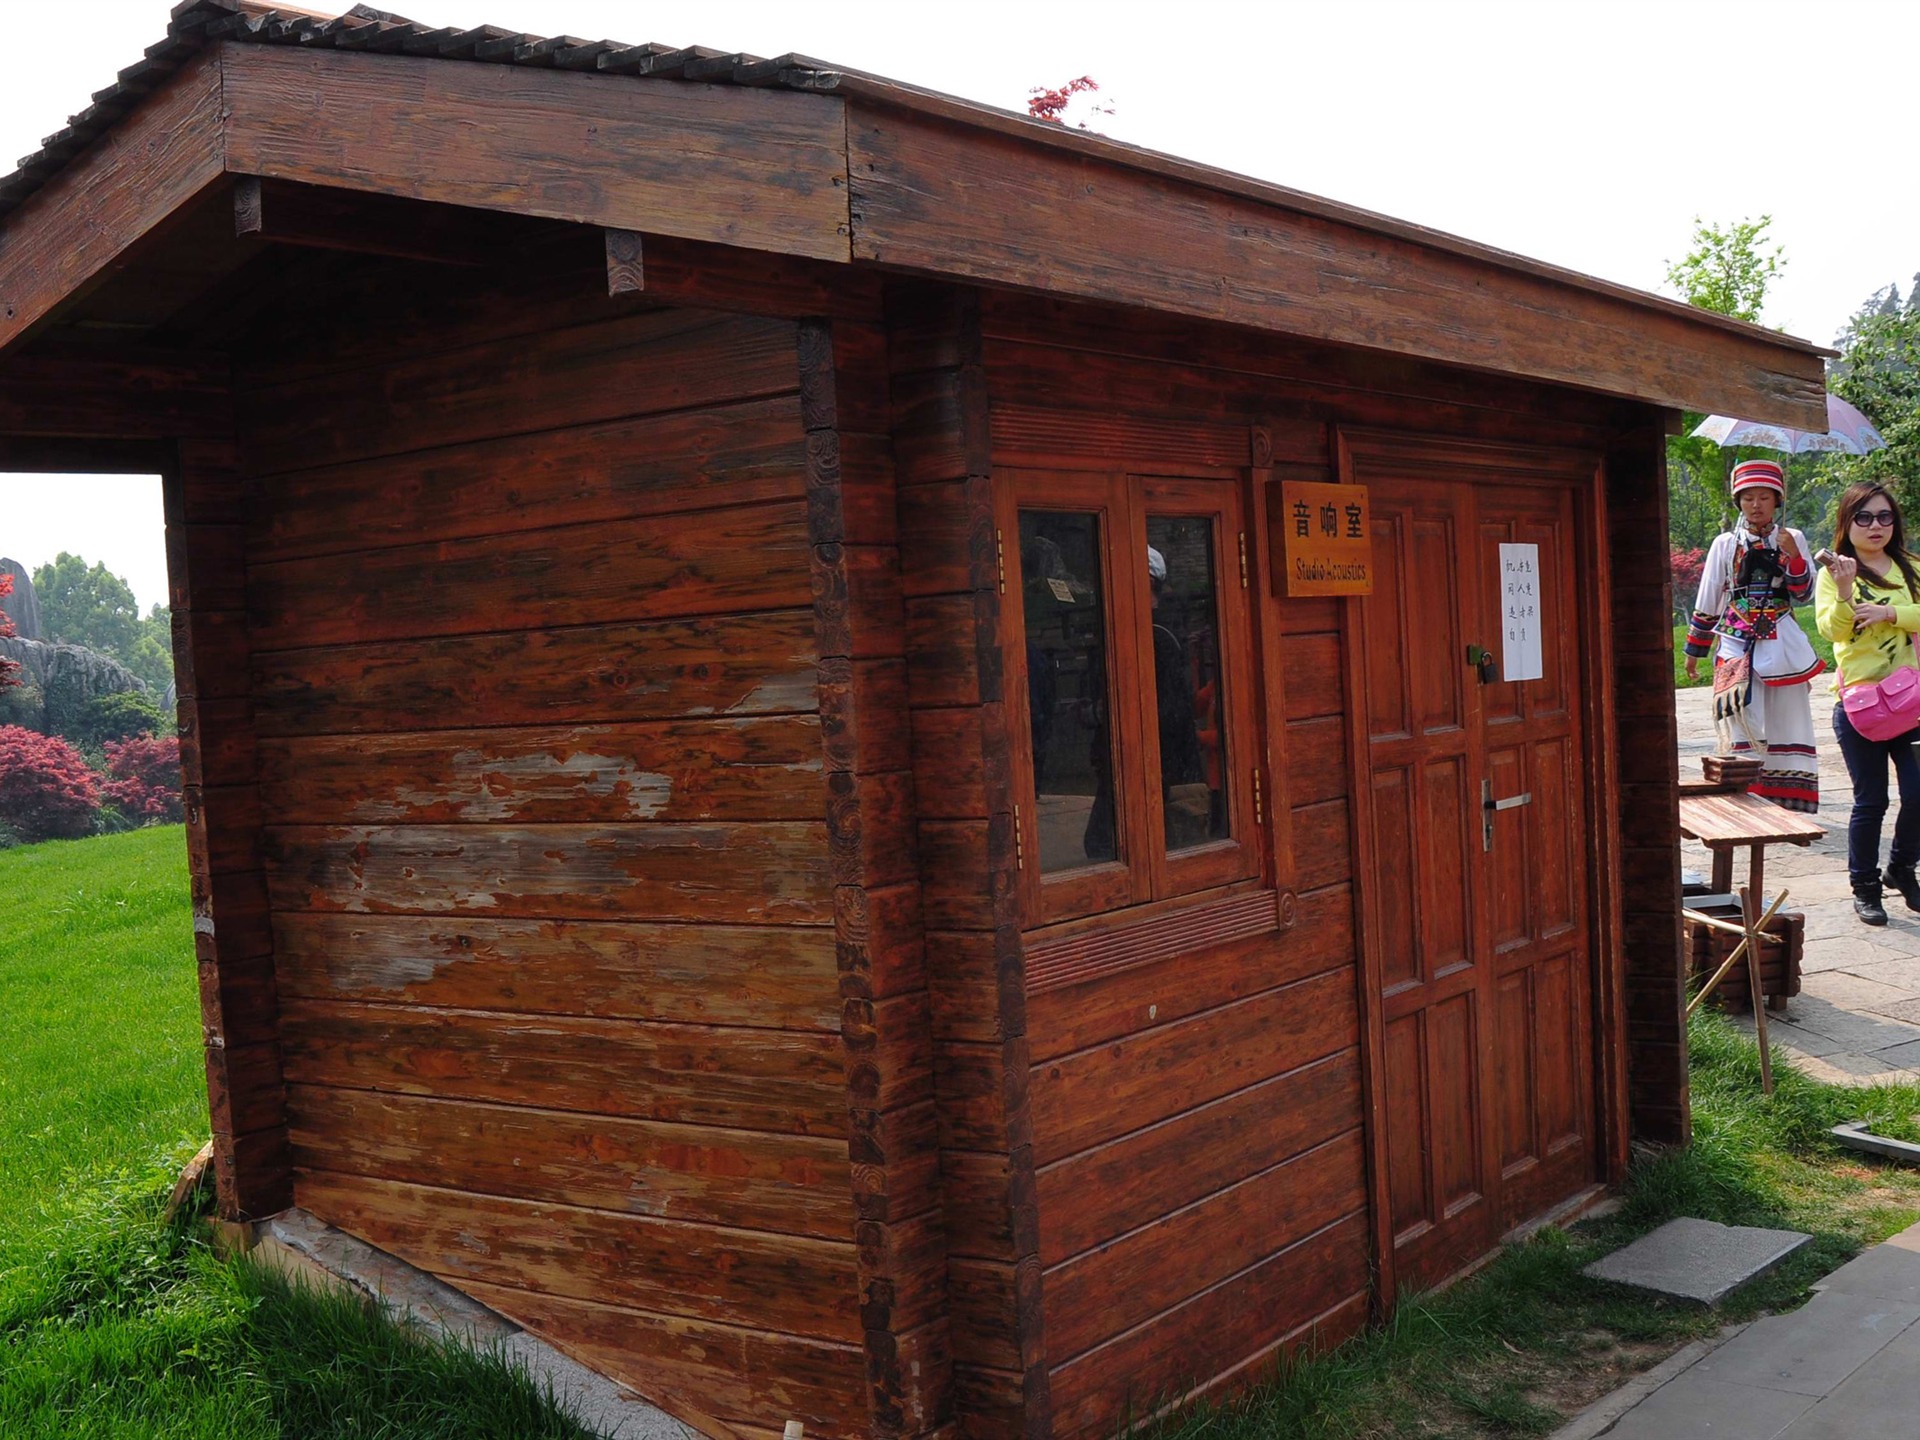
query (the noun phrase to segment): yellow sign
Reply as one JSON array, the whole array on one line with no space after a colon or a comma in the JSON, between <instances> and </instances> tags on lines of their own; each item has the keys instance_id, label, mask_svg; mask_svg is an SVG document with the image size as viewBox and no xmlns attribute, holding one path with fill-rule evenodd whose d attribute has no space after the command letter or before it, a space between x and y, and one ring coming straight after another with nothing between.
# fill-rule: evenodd
<instances>
[{"instance_id":1,"label":"yellow sign","mask_svg":"<svg viewBox=\"0 0 1920 1440\"><path fill-rule=\"evenodd\" d=\"M1269 552L1280 558L1279 575L1285 578L1279 593L1289 596L1372 594L1374 561L1367 487L1288 480L1269 486Z\"/></svg>"}]
</instances>

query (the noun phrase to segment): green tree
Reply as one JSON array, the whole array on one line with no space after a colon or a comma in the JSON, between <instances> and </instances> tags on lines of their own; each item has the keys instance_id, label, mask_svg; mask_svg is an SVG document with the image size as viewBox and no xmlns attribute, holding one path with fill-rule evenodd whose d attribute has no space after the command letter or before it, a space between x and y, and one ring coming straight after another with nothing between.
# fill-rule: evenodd
<instances>
[{"instance_id":1,"label":"green tree","mask_svg":"<svg viewBox=\"0 0 1920 1440\"><path fill-rule=\"evenodd\" d=\"M1680 260L1668 262L1666 281L1688 304L1755 324L1760 320L1769 286L1786 265L1785 250L1767 234L1772 218L1764 214L1756 220L1744 219L1724 228L1696 217L1689 250ZM1723 449L1713 441L1690 436L1703 417L1690 412L1684 416L1681 435L1668 440L1671 545L1680 549L1703 547L1730 524L1736 512L1726 488L1732 464L1749 453L1770 455L1774 452Z\"/></svg>"},{"instance_id":2,"label":"green tree","mask_svg":"<svg viewBox=\"0 0 1920 1440\"><path fill-rule=\"evenodd\" d=\"M53 562L38 567L32 575L47 635L57 641L85 646L122 663L158 694L172 678L170 621L163 607L155 606L150 616L142 617L135 596L126 582L98 562L90 566L82 557L62 551Z\"/></svg>"},{"instance_id":3,"label":"green tree","mask_svg":"<svg viewBox=\"0 0 1920 1440\"><path fill-rule=\"evenodd\" d=\"M1836 488L1866 478L1889 484L1905 513L1912 516L1920 502L1920 309L1911 295L1904 306L1864 307L1840 338L1842 356L1830 366L1828 381L1832 391L1858 408L1871 420L1887 442L1886 447L1863 456L1835 456L1827 468Z\"/></svg>"},{"instance_id":4,"label":"green tree","mask_svg":"<svg viewBox=\"0 0 1920 1440\"><path fill-rule=\"evenodd\" d=\"M1786 265L1785 249L1766 234L1772 218L1764 214L1757 220L1742 220L1724 229L1695 217L1691 249L1678 261L1668 263L1666 280L1689 304L1750 323L1759 323L1768 287Z\"/></svg>"}]
</instances>

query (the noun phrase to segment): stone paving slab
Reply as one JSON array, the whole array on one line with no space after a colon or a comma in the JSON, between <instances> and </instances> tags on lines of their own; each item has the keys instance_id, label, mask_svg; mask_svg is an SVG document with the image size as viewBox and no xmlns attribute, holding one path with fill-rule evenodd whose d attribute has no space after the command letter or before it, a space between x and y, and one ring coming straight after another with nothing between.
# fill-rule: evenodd
<instances>
[{"instance_id":1,"label":"stone paving slab","mask_svg":"<svg viewBox=\"0 0 1920 1440\"><path fill-rule=\"evenodd\" d=\"M1920 1071L1911 1066L1898 1064L1883 1058L1884 1053L1864 1055L1842 1050L1823 1056L1815 1056L1794 1054L1790 1057L1797 1068L1815 1079L1837 1084L1864 1085L1907 1082L1920 1079Z\"/></svg>"},{"instance_id":2,"label":"stone paving slab","mask_svg":"<svg viewBox=\"0 0 1920 1440\"><path fill-rule=\"evenodd\" d=\"M1920 1023L1920 998L1903 1000L1877 1008L1875 1013L1907 1023Z\"/></svg>"},{"instance_id":3,"label":"stone paving slab","mask_svg":"<svg viewBox=\"0 0 1920 1440\"><path fill-rule=\"evenodd\" d=\"M1600 1401L1557 1433L1556 1440L1749 1440L1913 1440L1920 1435L1920 1224L1867 1251L1830 1275L1805 1307L1756 1322L1711 1344L1687 1352L1699 1357L1684 1366L1670 1362Z\"/></svg>"},{"instance_id":4,"label":"stone paving slab","mask_svg":"<svg viewBox=\"0 0 1920 1440\"><path fill-rule=\"evenodd\" d=\"M1920 1029L1861 1009L1846 1008L1804 989L1802 995L1789 1004L1785 1017L1790 1024L1819 1035L1845 1049L1863 1055L1870 1055L1920 1039ZM1806 977L1805 982L1809 987L1814 980L1827 977Z\"/></svg>"},{"instance_id":5,"label":"stone paving slab","mask_svg":"<svg viewBox=\"0 0 1920 1440\"><path fill-rule=\"evenodd\" d=\"M1880 945L1869 943L1858 943L1847 948L1848 956L1840 968L1848 972L1900 991L1907 996L1920 996L1920 959Z\"/></svg>"},{"instance_id":6,"label":"stone paving slab","mask_svg":"<svg viewBox=\"0 0 1920 1440\"><path fill-rule=\"evenodd\" d=\"M1821 1292L1797 1311L1761 1318L1737 1339L1700 1360L1693 1373L1705 1379L1815 1397L1826 1395L1920 1318L1920 1306L1847 1292Z\"/></svg>"},{"instance_id":7,"label":"stone paving slab","mask_svg":"<svg viewBox=\"0 0 1920 1440\"><path fill-rule=\"evenodd\" d=\"M1897 1070L1912 1071L1920 1070L1920 1039L1910 1042L1875 1051L1870 1058L1880 1061Z\"/></svg>"},{"instance_id":8,"label":"stone paving slab","mask_svg":"<svg viewBox=\"0 0 1920 1440\"><path fill-rule=\"evenodd\" d=\"M1777 1440L1786 1429L1815 1405L1817 1399L1754 1387L1693 1378L1692 1370L1652 1394L1605 1432L1609 1440Z\"/></svg>"},{"instance_id":9,"label":"stone paving slab","mask_svg":"<svg viewBox=\"0 0 1920 1440\"><path fill-rule=\"evenodd\" d=\"M1877 979L1865 978L1852 969L1841 969L1810 976L1803 975L1803 996L1809 995L1850 1010L1881 1012L1881 1007L1914 998L1916 992Z\"/></svg>"},{"instance_id":10,"label":"stone paving slab","mask_svg":"<svg viewBox=\"0 0 1920 1440\"><path fill-rule=\"evenodd\" d=\"M1706 1220L1678 1218L1586 1267L1584 1273L1594 1278L1647 1290L1663 1295L1712 1305L1811 1241L1811 1236L1793 1231L1722 1225Z\"/></svg>"},{"instance_id":11,"label":"stone paving slab","mask_svg":"<svg viewBox=\"0 0 1920 1440\"><path fill-rule=\"evenodd\" d=\"M1774 1046L1792 1050L1796 1055L1809 1058L1818 1058L1842 1052L1844 1048L1838 1042L1782 1019L1776 1014L1769 1013L1769 1038Z\"/></svg>"},{"instance_id":12,"label":"stone paving slab","mask_svg":"<svg viewBox=\"0 0 1920 1440\"><path fill-rule=\"evenodd\" d=\"M1913 1440L1920 1432L1920 1407L1916 1395L1916 1377L1920 1377L1920 1334L1910 1327L1777 1435L1777 1440Z\"/></svg>"},{"instance_id":13,"label":"stone paving slab","mask_svg":"<svg viewBox=\"0 0 1920 1440\"><path fill-rule=\"evenodd\" d=\"M1867 1250L1832 1273L1816 1287L1822 1290L1870 1297L1906 1304L1920 1305L1920 1235L1909 1229Z\"/></svg>"}]
</instances>

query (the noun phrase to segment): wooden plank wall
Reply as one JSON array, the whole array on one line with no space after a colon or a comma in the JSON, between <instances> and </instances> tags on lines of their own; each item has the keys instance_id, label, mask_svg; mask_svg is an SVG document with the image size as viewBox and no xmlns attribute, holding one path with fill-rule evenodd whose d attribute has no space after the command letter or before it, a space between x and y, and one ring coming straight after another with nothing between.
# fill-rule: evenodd
<instances>
[{"instance_id":1,"label":"wooden plank wall","mask_svg":"<svg viewBox=\"0 0 1920 1440\"><path fill-rule=\"evenodd\" d=\"M1686 981L1681 944L1677 734L1672 690L1671 571L1660 548L1647 540L1668 533L1664 434L1656 423L1625 434L1605 454L1617 702L1620 862L1623 882L1628 1108L1634 1137L1665 1144L1687 1144L1691 1134L1685 1021Z\"/></svg>"},{"instance_id":2,"label":"wooden plank wall","mask_svg":"<svg viewBox=\"0 0 1920 1440\"><path fill-rule=\"evenodd\" d=\"M599 291L493 297L466 281L389 314L319 313L280 326L281 348L244 366L243 451L258 500L249 518L247 582L260 785L297 1203L440 1276L711 1432L768 1435L791 1417L826 1437L865 1434L871 1425L860 1278L873 1269L856 1244L836 920L797 332L792 322L616 304ZM906 1109L890 1091L873 1103L890 1117Z\"/></svg>"},{"instance_id":3,"label":"wooden plank wall","mask_svg":"<svg viewBox=\"0 0 1920 1440\"><path fill-rule=\"evenodd\" d=\"M1052 1435L1093 1437L1232 1371L1253 1371L1316 1328L1336 1340L1363 1324L1368 1310L1366 1201L1340 616L1334 602L1261 603L1261 622L1286 664L1266 708L1275 732L1272 799L1289 810L1290 857L1282 863L1299 903L1291 930L1143 964L1028 998L1030 1089ZM1261 396L1228 372L1106 353L1108 338L997 304L989 309L985 350L996 462L1008 465L1062 463L1165 473L1245 471ZM1270 426L1276 473L1331 479L1327 425L1306 419Z\"/></svg>"},{"instance_id":4,"label":"wooden plank wall","mask_svg":"<svg viewBox=\"0 0 1920 1440\"><path fill-rule=\"evenodd\" d=\"M1366 1321L1370 1238L1362 1086L1342 617L1334 601L1273 599L1264 573L1257 579L1266 657L1266 712L1278 882L1297 893L1297 921L1286 931L1143 965L1026 998L1027 1123L1016 1138L991 1130L984 1138L1031 1147L1044 1329L1030 1403L1045 1403L1053 1436L1100 1435L1172 1398L1255 1374L1277 1353L1313 1338L1337 1340ZM1373 425L1483 438L1599 444L1598 404L1334 350L1322 352L1050 302L990 296L983 303L982 363L991 406L991 457L995 464L1119 469L1160 474L1244 472L1254 425L1264 428L1275 478L1334 479L1329 439L1335 424ZM955 1357L964 1356L963 1296L991 1297L1000 1335L1014 1314L1006 1234L994 1256L955 1258ZM989 829L976 818L949 848L978 866ZM1031 1359L1003 1341L995 1359L1010 1375ZM1000 1093L1018 1094L1017 1082L989 1069ZM972 733L949 710L940 732ZM950 522L966 513L954 496L941 505ZM978 699L964 686L946 697L953 706ZM986 1010L956 1006L976 1026Z\"/></svg>"}]
</instances>

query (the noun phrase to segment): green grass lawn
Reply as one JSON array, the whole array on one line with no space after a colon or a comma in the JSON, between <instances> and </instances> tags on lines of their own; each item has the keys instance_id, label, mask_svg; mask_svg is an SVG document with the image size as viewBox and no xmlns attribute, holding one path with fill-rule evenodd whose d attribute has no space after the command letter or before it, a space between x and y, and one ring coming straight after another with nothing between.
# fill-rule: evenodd
<instances>
[{"instance_id":1,"label":"green grass lawn","mask_svg":"<svg viewBox=\"0 0 1920 1440\"><path fill-rule=\"evenodd\" d=\"M0 1266L10 1248L37 1243L42 1207L96 1175L148 1160L172 1145L196 1150L208 1126L183 829L175 825L85 841L37 845L0 853L0 1080Z\"/></svg>"},{"instance_id":2,"label":"green grass lawn","mask_svg":"<svg viewBox=\"0 0 1920 1440\"><path fill-rule=\"evenodd\" d=\"M0 1435L9 1440L409 1440L413 1437L592 1440L500 1359L426 1342L354 1299L297 1290L255 1265L215 1261L197 1216L161 1224L161 1207L177 1169L205 1140L207 1120L184 842L179 826L0 851Z\"/></svg>"}]
</instances>

